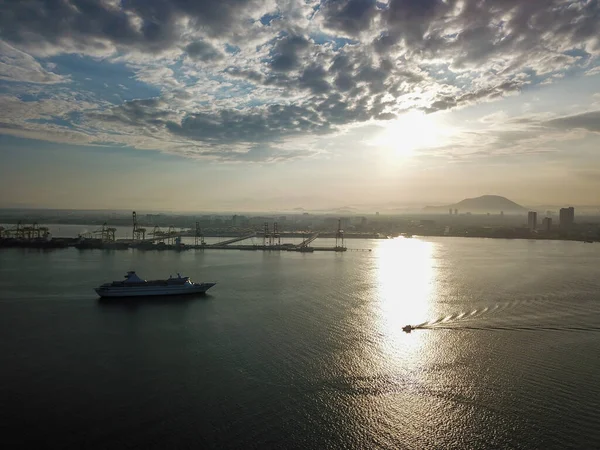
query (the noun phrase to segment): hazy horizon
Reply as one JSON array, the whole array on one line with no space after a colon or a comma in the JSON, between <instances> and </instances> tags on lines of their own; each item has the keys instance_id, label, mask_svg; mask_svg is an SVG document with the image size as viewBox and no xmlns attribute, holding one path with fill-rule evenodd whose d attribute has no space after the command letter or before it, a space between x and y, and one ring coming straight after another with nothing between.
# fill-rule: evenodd
<instances>
[{"instance_id":1,"label":"hazy horizon","mask_svg":"<svg viewBox=\"0 0 600 450\"><path fill-rule=\"evenodd\" d=\"M425 209L428 207L441 208L453 206L465 198L458 201L450 203L413 204L393 205L339 205L326 208L314 208L296 207L289 209L226 209L206 210L151 209L137 208L133 206L129 208L67 208L63 207L51 208L31 206L21 206L17 205L0 207L0 211L68 211L88 213L115 213L129 215L134 210L141 214L226 214L252 214L256 215L265 214L301 214L305 212L313 214L331 214L345 211L349 214L363 215L368 214L373 215L377 213L394 215L408 213L437 214L444 214L443 210L438 211ZM543 212L550 210L557 214L559 209L568 206L574 206L577 213L592 214L600 214L600 205L581 205L570 203L557 205L545 204L525 204L514 202L526 209L522 212L506 211L505 214L512 215L527 215L527 209ZM485 210L472 210L468 208L459 213L472 212L476 214L484 214Z\"/></svg>"},{"instance_id":2,"label":"hazy horizon","mask_svg":"<svg viewBox=\"0 0 600 450\"><path fill-rule=\"evenodd\" d=\"M541 205L600 205L600 24L598 2L579 0L480 2L473 0L305 1L208 0L201 2L147 0L143 2L91 1L84 6L37 0L2 4L0 19L0 208L115 209L190 211L290 211L299 207L314 211L359 205L369 210L449 204L486 194L501 195L529 208Z\"/></svg>"}]
</instances>

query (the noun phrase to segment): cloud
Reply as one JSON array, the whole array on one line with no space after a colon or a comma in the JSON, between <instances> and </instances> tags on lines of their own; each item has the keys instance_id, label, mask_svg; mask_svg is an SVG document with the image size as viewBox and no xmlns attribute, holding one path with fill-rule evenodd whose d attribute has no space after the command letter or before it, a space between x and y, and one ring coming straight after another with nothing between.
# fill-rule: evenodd
<instances>
[{"instance_id":1,"label":"cloud","mask_svg":"<svg viewBox=\"0 0 600 450\"><path fill-rule=\"evenodd\" d=\"M206 61L217 60L223 58L223 54L216 49L208 43L200 40L193 42L189 44L184 48L185 52L189 55L189 57L195 60Z\"/></svg>"},{"instance_id":2,"label":"cloud","mask_svg":"<svg viewBox=\"0 0 600 450\"><path fill-rule=\"evenodd\" d=\"M4 80L16 82L22 82L42 84L52 84L69 82L69 78L64 76L59 75L43 68L41 64L28 54L17 49L0 40L0 80Z\"/></svg>"},{"instance_id":3,"label":"cloud","mask_svg":"<svg viewBox=\"0 0 600 450\"><path fill-rule=\"evenodd\" d=\"M323 3L320 12L322 14L325 27L332 30L340 31L349 36L356 36L361 32L369 29L373 23L378 11L375 0L351 0L347 1L341 0L328 0Z\"/></svg>"},{"instance_id":4,"label":"cloud","mask_svg":"<svg viewBox=\"0 0 600 450\"><path fill-rule=\"evenodd\" d=\"M300 53L309 47L309 41L302 36L287 36L277 39L271 51L272 59L269 66L275 71L287 72L298 68L301 62Z\"/></svg>"},{"instance_id":5,"label":"cloud","mask_svg":"<svg viewBox=\"0 0 600 450\"><path fill-rule=\"evenodd\" d=\"M392 120L407 110L416 109L430 113L459 108L516 94L533 85L554 82L572 72L596 73L600 48L600 9L596 0L504 0L498 3L475 0L325 0L321 1L261 0L32 0L25 2L0 2L0 80L50 85L52 89L37 91L29 105L15 102L18 88L10 88L2 106L29 112L5 122L6 128L43 136L45 129L55 139L76 132L90 141L108 140L141 148L156 145L160 149L188 157L197 156L265 160L276 160L284 145L307 134L331 135L371 121ZM126 92L130 101L108 105L101 93L83 82L93 80L82 68L64 61L59 56L72 53L111 65L124 64L138 83L152 86L154 98L137 98L133 87ZM55 86L72 80L73 100L85 100L85 108L64 105L65 111L42 117L57 123L28 122L38 106L49 107L41 101L64 101L64 93ZM563 130L579 122L580 127L595 132L593 119L584 115L547 121L544 126ZM122 79L106 79L107 86L131 86ZM311 155L303 149L297 149L299 155Z\"/></svg>"},{"instance_id":6,"label":"cloud","mask_svg":"<svg viewBox=\"0 0 600 450\"><path fill-rule=\"evenodd\" d=\"M176 79L174 71L169 67L149 65L143 66L138 65L133 67L136 69L136 74L135 78L140 81L156 86L170 88L181 88L182 84Z\"/></svg>"},{"instance_id":7,"label":"cloud","mask_svg":"<svg viewBox=\"0 0 600 450\"><path fill-rule=\"evenodd\" d=\"M493 159L504 163L530 160L533 158L544 157L536 161L548 163L555 162L563 163L567 161L589 164L590 157L595 158L598 141L594 134L600 132L600 111L559 117L547 112L517 116L510 116L503 111L499 111L469 122L457 124L451 127L452 133L439 145L417 151L419 155L428 158L465 163L479 163L483 159Z\"/></svg>"},{"instance_id":8,"label":"cloud","mask_svg":"<svg viewBox=\"0 0 600 450\"><path fill-rule=\"evenodd\" d=\"M98 54L110 53L118 49L134 48L141 51L152 53L175 47L183 34L190 28L201 29L209 36L231 35L240 29L249 18L259 18L271 4L258 0L206 0L200 1L178 0L129 0L124 2L93 0L33 0L26 2L3 2L0 6L0 27L4 38L21 46L40 53L58 53L65 51ZM59 20L47 20L50 16Z\"/></svg>"},{"instance_id":9,"label":"cloud","mask_svg":"<svg viewBox=\"0 0 600 450\"><path fill-rule=\"evenodd\" d=\"M210 143L231 143L238 142L247 143L268 142L290 135L306 133L321 133L327 131L330 126L319 113L312 108L293 105L272 105L248 110L221 110L218 115L210 113L198 113L188 116L179 123L170 122L165 125L172 134L188 139Z\"/></svg>"},{"instance_id":10,"label":"cloud","mask_svg":"<svg viewBox=\"0 0 600 450\"><path fill-rule=\"evenodd\" d=\"M434 101L427 107L423 109L429 113L449 109L456 107L469 105L484 100L491 100L500 98L506 95L520 91L523 85L523 83L515 81L508 81L496 86L490 86L479 90L466 93L461 95L447 96L441 96Z\"/></svg>"},{"instance_id":11,"label":"cloud","mask_svg":"<svg viewBox=\"0 0 600 450\"><path fill-rule=\"evenodd\" d=\"M158 99L145 99L126 102L120 106L113 108L108 112L102 113L91 113L86 116L97 119L101 121L109 122L113 122L136 126L155 125L163 124L165 119L171 116L171 112L164 108L166 105Z\"/></svg>"},{"instance_id":12,"label":"cloud","mask_svg":"<svg viewBox=\"0 0 600 450\"><path fill-rule=\"evenodd\" d=\"M217 161L226 162L245 162L270 163L288 161L301 158L307 158L318 154L313 150L304 150L284 151L275 149L268 145L254 145L245 150L235 151L231 150L209 151L202 153L202 157L214 157ZM199 156L192 153L190 156Z\"/></svg>"},{"instance_id":13,"label":"cloud","mask_svg":"<svg viewBox=\"0 0 600 450\"><path fill-rule=\"evenodd\" d=\"M544 122L544 125L552 128L564 130L583 129L591 132L600 133L600 111L593 111L559 118Z\"/></svg>"}]
</instances>

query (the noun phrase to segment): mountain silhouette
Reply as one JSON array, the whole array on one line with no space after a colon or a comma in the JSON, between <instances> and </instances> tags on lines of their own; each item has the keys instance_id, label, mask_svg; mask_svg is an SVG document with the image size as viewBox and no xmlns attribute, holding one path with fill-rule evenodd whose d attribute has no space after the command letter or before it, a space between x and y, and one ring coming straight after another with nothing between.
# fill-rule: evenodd
<instances>
[{"instance_id":1,"label":"mountain silhouette","mask_svg":"<svg viewBox=\"0 0 600 450\"><path fill-rule=\"evenodd\" d=\"M478 197L465 199L457 203L443 206L428 206L424 209L429 212L448 212L448 209L458 209L460 213L472 212L473 213L498 213L502 211L506 213L522 213L528 210L526 208L502 196L494 195L485 195Z\"/></svg>"}]
</instances>

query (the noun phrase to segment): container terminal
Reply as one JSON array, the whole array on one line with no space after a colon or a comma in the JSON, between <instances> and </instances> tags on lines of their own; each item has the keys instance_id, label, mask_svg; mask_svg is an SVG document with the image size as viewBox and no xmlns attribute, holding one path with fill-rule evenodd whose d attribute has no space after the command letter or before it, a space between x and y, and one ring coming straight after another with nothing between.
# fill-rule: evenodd
<instances>
[{"instance_id":1,"label":"container terminal","mask_svg":"<svg viewBox=\"0 0 600 450\"><path fill-rule=\"evenodd\" d=\"M142 250L210 250L287 251L307 253L318 251L344 252L348 250L344 243L344 232L339 219L335 237L335 245L326 247L312 245L320 236L320 232L304 233L281 233L275 221L271 229L269 222L265 222L261 233L255 231L226 239L216 243L207 244L198 221L193 229L186 230L176 229L172 226L165 229L157 226L147 228L138 223L135 210L132 214L132 238L116 239L116 228L104 223L100 229L73 238L52 236L48 228L35 223L31 225L24 225L20 222L14 226L6 228L0 227L0 248L14 247L48 249L74 247L81 250L93 249L125 250L130 248ZM298 237L302 236L301 243L290 243L282 242L287 238ZM183 237L195 239L193 245L182 241ZM368 249L352 249L352 251L371 251ZM262 239L262 243L254 243L256 238ZM252 240L254 244L243 244L248 240Z\"/></svg>"}]
</instances>

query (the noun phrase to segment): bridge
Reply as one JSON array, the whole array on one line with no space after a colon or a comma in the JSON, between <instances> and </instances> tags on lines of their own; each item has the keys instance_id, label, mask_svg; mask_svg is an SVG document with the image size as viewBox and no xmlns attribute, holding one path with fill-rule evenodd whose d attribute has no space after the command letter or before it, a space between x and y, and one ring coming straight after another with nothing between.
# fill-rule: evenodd
<instances>
[{"instance_id":1,"label":"bridge","mask_svg":"<svg viewBox=\"0 0 600 450\"><path fill-rule=\"evenodd\" d=\"M318 238L319 234L319 232L316 232L310 236L297 246L300 248L304 248L308 246L311 243Z\"/></svg>"},{"instance_id":2,"label":"bridge","mask_svg":"<svg viewBox=\"0 0 600 450\"><path fill-rule=\"evenodd\" d=\"M116 242L115 232L116 234L116 228L112 227L108 227L107 223L104 222L101 229L96 230L80 234L80 237L86 239L99 239L103 242ZM96 236L100 236L99 238Z\"/></svg>"},{"instance_id":3,"label":"bridge","mask_svg":"<svg viewBox=\"0 0 600 450\"><path fill-rule=\"evenodd\" d=\"M233 244L256 236L255 232L252 233L241 237L239 237L233 238L225 241L219 242L215 244L211 244L210 246L223 246Z\"/></svg>"}]
</instances>

